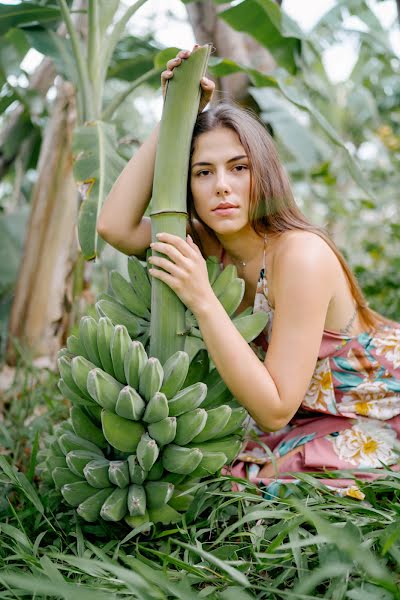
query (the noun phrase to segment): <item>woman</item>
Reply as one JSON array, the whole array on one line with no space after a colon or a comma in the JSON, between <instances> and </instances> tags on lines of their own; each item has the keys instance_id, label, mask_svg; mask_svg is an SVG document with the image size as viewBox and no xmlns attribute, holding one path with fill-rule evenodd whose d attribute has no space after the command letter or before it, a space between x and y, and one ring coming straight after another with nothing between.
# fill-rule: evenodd
<instances>
[{"instance_id":1,"label":"woman","mask_svg":"<svg viewBox=\"0 0 400 600\"><path fill-rule=\"evenodd\" d=\"M130 161L114 185L99 217L98 232L107 241L125 253L143 256L149 246L168 257L152 256L150 274L168 284L196 316L204 340L217 369L235 397L248 411L254 420L253 441L248 444L232 471L236 476L247 477L265 487L274 475L289 471L314 471L388 466L398 468L398 457L395 448L400 432L400 326L369 309L355 279L341 254L323 231L309 223L296 206L287 177L280 163L272 140L260 121L247 111L226 102L201 113L212 96L214 83L204 78L201 83L202 97L192 140L188 186L188 235L186 241L163 232L152 245L150 220L143 216L151 195L158 127ZM209 283L204 257L218 255L222 265L234 264L247 287L238 313L249 306L269 312L269 322L266 329L251 347L243 340L214 294ZM175 68L191 54L182 50L162 74L163 92ZM363 497L351 480L330 480L343 493Z\"/></svg>"}]
</instances>

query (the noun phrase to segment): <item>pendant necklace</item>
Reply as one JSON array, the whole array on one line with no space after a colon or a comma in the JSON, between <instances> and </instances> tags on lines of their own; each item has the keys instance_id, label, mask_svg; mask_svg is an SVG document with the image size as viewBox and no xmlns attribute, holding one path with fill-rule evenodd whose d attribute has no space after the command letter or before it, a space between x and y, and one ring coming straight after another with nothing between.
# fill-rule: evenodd
<instances>
[{"instance_id":1,"label":"pendant necklace","mask_svg":"<svg viewBox=\"0 0 400 600\"><path fill-rule=\"evenodd\" d=\"M243 268L246 267L250 259L246 261L238 260L234 259L231 255L231 259L234 263L234 264L239 266ZM267 237L265 233L264 238L264 244L263 248L264 254L265 256L265 252Z\"/></svg>"}]
</instances>

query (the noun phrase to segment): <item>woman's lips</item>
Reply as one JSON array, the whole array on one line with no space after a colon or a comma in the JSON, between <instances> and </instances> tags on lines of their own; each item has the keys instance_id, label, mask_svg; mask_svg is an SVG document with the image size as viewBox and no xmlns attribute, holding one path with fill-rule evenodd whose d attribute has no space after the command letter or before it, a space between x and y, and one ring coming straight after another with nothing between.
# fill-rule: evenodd
<instances>
[{"instance_id":1,"label":"woman's lips","mask_svg":"<svg viewBox=\"0 0 400 600\"><path fill-rule=\"evenodd\" d=\"M234 214L234 212L238 210L238 207L234 207L232 206L230 207L224 207L218 208L213 210L213 213L222 216L227 216L233 214Z\"/></svg>"}]
</instances>

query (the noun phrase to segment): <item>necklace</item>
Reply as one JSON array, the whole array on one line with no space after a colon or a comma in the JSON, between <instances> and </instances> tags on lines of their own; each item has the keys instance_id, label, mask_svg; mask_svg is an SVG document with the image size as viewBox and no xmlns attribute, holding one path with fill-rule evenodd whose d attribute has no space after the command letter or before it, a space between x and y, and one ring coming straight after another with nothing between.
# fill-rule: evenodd
<instances>
[{"instance_id":1,"label":"necklace","mask_svg":"<svg viewBox=\"0 0 400 600\"><path fill-rule=\"evenodd\" d=\"M244 261L236 259L233 258L231 254L231 259L234 263L234 264L239 266L243 268L246 267L250 260ZM264 242L263 249L265 255L265 250L267 239L266 233L263 237L264 237Z\"/></svg>"}]
</instances>

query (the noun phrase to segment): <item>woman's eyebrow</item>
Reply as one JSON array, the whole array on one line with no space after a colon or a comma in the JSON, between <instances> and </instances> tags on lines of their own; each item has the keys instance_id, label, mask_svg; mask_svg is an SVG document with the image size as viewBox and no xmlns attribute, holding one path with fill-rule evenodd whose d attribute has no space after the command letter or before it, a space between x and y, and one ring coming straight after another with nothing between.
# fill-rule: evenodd
<instances>
[{"instance_id":1,"label":"woman's eyebrow","mask_svg":"<svg viewBox=\"0 0 400 600\"><path fill-rule=\"evenodd\" d=\"M241 159L246 158L248 158L247 155L240 155L233 157L226 161L228 163ZM193 168L196 166L209 166L213 164L214 163L206 162L197 162L192 165L192 169Z\"/></svg>"}]
</instances>

